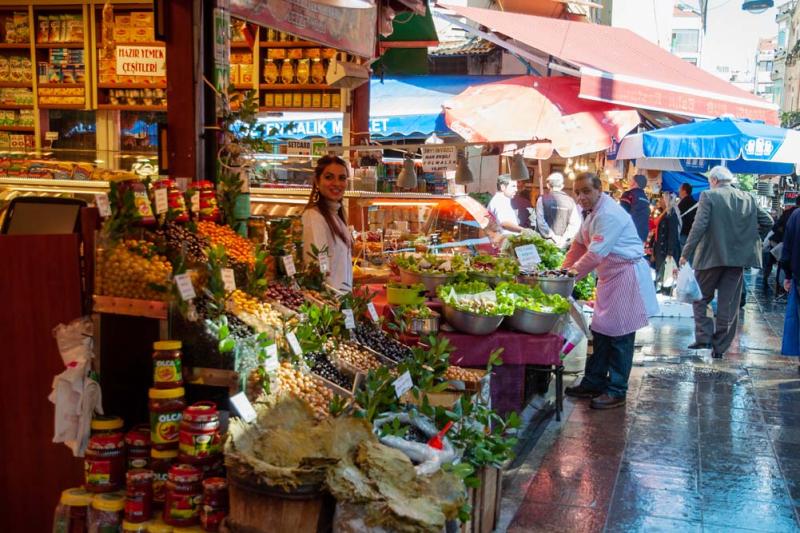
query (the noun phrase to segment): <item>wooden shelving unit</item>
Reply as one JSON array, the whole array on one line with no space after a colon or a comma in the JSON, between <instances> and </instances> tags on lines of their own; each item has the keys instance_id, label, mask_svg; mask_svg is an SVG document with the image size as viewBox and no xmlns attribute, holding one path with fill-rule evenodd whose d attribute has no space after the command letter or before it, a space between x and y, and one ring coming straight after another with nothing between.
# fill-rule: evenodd
<instances>
[{"instance_id":1,"label":"wooden shelving unit","mask_svg":"<svg viewBox=\"0 0 800 533\"><path fill-rule=\"evenodd\" d=\"M35 108L32 104L0 104L0 110L30 110Z\"/></svg>"},{"instance_id":2,"label":"wooden shelving unit","mask_svg":"<svg viewBox=\"0 0 800 533\"><path fill-rule=\"evenodd\" d=\"M57 48L80 49L84 48L84 42L64 42L62 43L36 43L34 48L41 49L53 49Z\"/></svg>"},{"instance_id":3,"label":"wooden shelving unit","mask_svg":"<svg viewBox=\"0 0 800 533\"><path fill-rule=\"evenodd\" d=\"M35 126L6 126L0 125L0 131L8 132L31 133L35 132Z\"/></svg>"},{"instance_id":4,"label":"wooden shelving unit","mask_svg":"<svg viewBox=\"0 0 800 533\"><path fill-rule=\"evenodd\" d=\"M295 112L300 111L323 112L337 112L341 110L338 108L313 108L291 107L259 107L259 112Z\"/></svg>"},{"instance_id":5,"label":"wooden shelving unit","mask_svg":"<svg viewBox=\"0 0 800 533\"><path fill-rule=\"evenodd\" d=\"M38 88L85 88L85 83L61 83L55 82L57 83L38 83Z\"/></svg>"},{"instance_id":6,"label":"wooden shelving unit","mask_svg":"<svg viewBox=\"0 0 800 533\"><path fill-rule=\"evenodd\" d=\"M5 81L0 83L0 88L21 88L32 89L33 87L32 82L9 82Z\"/></svg>"},{"instance_id":7,"label":"wooden shelving unit","mask_svg":"<svg viewBox=\"0 0 800 533\"><path fill-rule=\"evenodd\" d=\"M41 104L41 103L37 105L39 109L66 110L83 110L87 108L86 104Z\"/></svg>"},{"instance_id":8,"label":"wooden shelving unit","mask_svg":"<svg viewBox=\"0 0 800 533\"><path fill-rule=\"evenodd\" d=\"M326 48L318 43L306 41L285 42L283 41L266 41L258 43L261 48Z\"/></svg>"},{"instance_id":9,"label":"wooden shelving unit","mask_svg":"<svg viewBox=\"0 0 800 533\"><path fill-rule=\"evenodd\" d=\"M30 43L0 43L0 50L30 50Z\"/></svg>"},{"instance_id":10,"label":"wooden shelving unit","mask_svg":"<svg viewBox=\"0 0 800 533\"><path fill-rule=\"evenodd\" d=\"M331 87L325 84L259 84L259 88L263 90L332 90Z\"/></svg>"},{"instance_id":11,"label":"wooden shelving unit","mask_svg":"<svg viewBox=\"0 0 800 533\"><path fill-rule=\"evenodd\" d=\"M97 107L100 110L116 110L139 111L158 111L167 112L167 106L145 105L103 104L98 104Z\"/></svg>"},{"instance_id":12,"label":"wooden shelving unit","mask_svg":"<svg viewBox=\"0 0 800 533\"><path fill-rule=\"evenodd\" d=\"M166 84L129 83L98 83L97 86L98 89L166 89Z\"/></svg>"}]
</instances>

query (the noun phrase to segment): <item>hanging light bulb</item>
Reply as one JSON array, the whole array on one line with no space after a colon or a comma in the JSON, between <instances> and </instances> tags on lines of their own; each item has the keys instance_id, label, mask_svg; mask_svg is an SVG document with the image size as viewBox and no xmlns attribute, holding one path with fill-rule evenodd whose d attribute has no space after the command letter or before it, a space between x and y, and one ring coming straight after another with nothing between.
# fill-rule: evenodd
<instances>
[{"instance_id":1,"label":"hanging light bulb","mask_svg":"<svg viewBox=\"0 0 800 533\"><path fill-rule=\"evenodd\" d=\"M465 184L473 183L474 177L469 167L467 159L464 155L459 155L458 162L455 174L455 183L460 185Z\"/></svg>"},{"instance_id":2,"label":"hanging light bulb","mask_svg":"<svg viewBox=\"0 0 800 533\"><path fill-rule=\"evenodd\" d=\"M365 9L374 7L375 5L374 0L314 0L315 3L334 7L356 9Z\"/></svg>"},{"instance_id":3,"label":"hanging light bulb","mask_svg":"<svg viewBox=\"0 0 800 533\"><path fill-rule=\"evenodd\" d=\"M524 161L522 153L517 153L513 155L512 159L510 172L511 180L516 181L525 181L530 179L529 171Z\"/></svg>"},{"instance_id":4,"label":"hanging light bulb","mask_svg":"<svg viewBox=\"0 0 800 533\"><path fill-rule=\"evenodd\" d=\"M415 189L417 186L417 177L413 159L407 155L404 160L403 167L397 178L397 186L404 189Z\"/></svg>"}]
</instances>

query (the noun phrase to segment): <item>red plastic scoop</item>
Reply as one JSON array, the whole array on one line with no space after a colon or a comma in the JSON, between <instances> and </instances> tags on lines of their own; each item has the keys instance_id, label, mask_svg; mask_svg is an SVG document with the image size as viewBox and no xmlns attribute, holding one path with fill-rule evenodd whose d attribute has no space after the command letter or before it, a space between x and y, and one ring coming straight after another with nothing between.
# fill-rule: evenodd
<instances>
[{"instance_id":1,"label":"red plastic scoop","mask_svg":"<svg viewBox=\"0 0 800 533\"><path fill-rule=\"evenodd\" d=\"M452 420L445 425L443 429L429 440L427 444L431 447L440 450L443 448L442 438L449 430L453 424Z\"/></svg>"}]
</instances>

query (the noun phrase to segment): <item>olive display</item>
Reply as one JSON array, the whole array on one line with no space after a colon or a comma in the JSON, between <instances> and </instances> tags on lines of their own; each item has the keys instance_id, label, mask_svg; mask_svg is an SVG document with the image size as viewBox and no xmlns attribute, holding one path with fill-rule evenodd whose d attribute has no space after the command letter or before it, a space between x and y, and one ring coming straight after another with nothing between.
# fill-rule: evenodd
<instances>
[{"instance_id":1,"label":"olive display","mask_svg":"<svg viewBox=\"0 0 800 533\"><path fill-rule=\"evenodd\" d=\"M162 229L156 232L157 236L163 239L166 247L179 253L185 249L186 259L189 264L201 264L207 261L206 251L205 250L208 246L208 241L196 234L173 222L170 222Z\"/></svg>"},{"instance_id":2,"label":"olive display","mask_svg":"<svg viewBox=\"0 0 800 533\"><path fill-rule=\"evenodd\" d=\"M172 266L166 257L159 256L154 245L145 241L127 240L110 249L98 252L98 259L97 293L102 295L149 300L164 300L168 298L171 284Z\"/></svg>"},{"instance_id":3,"label":"olive display","mask_svg":"<svg viewBox=\"0 0 800 533\"><path fill-rule=\"evenodd\" d=\"M353 385L353 380L344 374L334 366L325 354L321 352L313 352L305 355L313 373L347 390L351 390Z\"/></svg>"},{"instance_id":4,"label":"olive display","mask_svg":"<svg viewBox=\"0 0 800 533\"><path fill-rule=\"evenodd\" d=\"M383 355L396 362L400 362L406 358L411 357L412 353L410 348L390 337L382 330L365 323L360 323L351 333L353 339L360 344L369 348Z\"/></svg>"},{"instance_id":5,"label":"olive display","mask_svg":"<svg viewBox=\"0 0 800 533\"><path fill-rule=\"evenodd\" d=\"M277 282L274 282L269 285L265 296L268 298L279 302L283 305L293 310L298 310L305 302L303 293L288 285Z\"/></svg>"}]
</instances>

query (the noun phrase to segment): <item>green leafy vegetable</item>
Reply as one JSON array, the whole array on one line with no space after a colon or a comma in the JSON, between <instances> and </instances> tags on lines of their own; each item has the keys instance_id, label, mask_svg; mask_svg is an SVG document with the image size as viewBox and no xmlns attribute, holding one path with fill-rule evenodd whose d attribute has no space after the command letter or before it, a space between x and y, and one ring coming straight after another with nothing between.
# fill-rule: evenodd
<instances>
[{"instance_id":1,"label":"green leafy vegetable","mask_svg":"<svg viewBox=\"0 0 800 533\"><path fill-rule=\"evenodd\" d=\"M498 285L496 289L498 301L516 308L524 309L542 313L564 314L568 312L570 308L570 304L568 300L562 296L557 294L545 294L538 286L534 287L527 285L516 283L507 283L505 282Z\"/></svg>"},{"instance_id":2,"label":"green leafy vegetable","mask_svg":"<svg viewBox=\"0 0 800 533\"><path fill-rule=\"evenodd\" d=\"M541 259L540 268L546 270L559 268L562 264L565 258L565 254L553 243L536 234L530 235L521 235L513 235L508 238L509 243L513 249L521 246L533 244L535 245Z\"/></svg>"}]
</instances>

